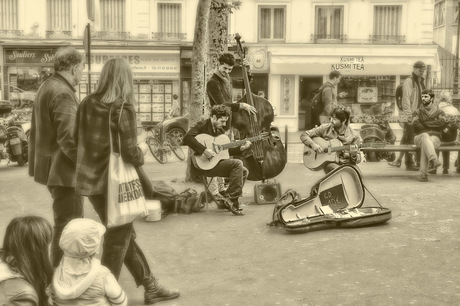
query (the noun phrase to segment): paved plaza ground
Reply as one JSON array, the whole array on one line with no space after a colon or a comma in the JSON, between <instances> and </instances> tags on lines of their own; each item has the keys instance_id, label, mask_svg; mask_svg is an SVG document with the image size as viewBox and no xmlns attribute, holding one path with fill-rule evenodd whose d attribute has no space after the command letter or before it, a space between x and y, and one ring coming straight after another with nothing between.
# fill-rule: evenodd
<instances>
[{"instance_id":1,"label":"paved plaza ground","mask_svg":"<svg viewBox=\"0 0 460 306\"><path fill-rule=\"evenodd\" d=\"M274 204L258 205L253 203L254 182L248 182L244 188L245 216L239 217L211 206L208 213L204 211L188 215L169 215L158 222L136 221L137 241L145 252L154 273L165 286L180 289L181 295L178 299L159 303L161 305L460 305L460 203L460 174L455 173L453 163L448 175L430 175L428 184L418 182L418 173L390 167L384 161L360 164L365 184L382 205L392 210L392 219L384 225L352 229L335 228L298 234L289 233L280 228L271 228L266 225L271 221ZM26 167L6 165L4 161L0 165L0 237L3 237L6 225L12 217L24 214L39 214L52 221L51 200L46 187L37 184L28 176ZM184 183L185 163L172 158L168 164L160 165L149 156L145 168L151 180L162 180L180 192L189 187L202 191L200 184ZM305 197L309 194L311 186L322 176L323 172L311 172L296 160L291 159L277 179L284 191L291 187ZM134 281L124 267L120 280L121 285L127 291L132 306L143 305L143 289L135 287ZM85 204L86 217L98 219L91 205ZM365 205L374 206L376 202L367 193ZM291 154L299 148L289 147Z\"/></svg>"}]
</instances>

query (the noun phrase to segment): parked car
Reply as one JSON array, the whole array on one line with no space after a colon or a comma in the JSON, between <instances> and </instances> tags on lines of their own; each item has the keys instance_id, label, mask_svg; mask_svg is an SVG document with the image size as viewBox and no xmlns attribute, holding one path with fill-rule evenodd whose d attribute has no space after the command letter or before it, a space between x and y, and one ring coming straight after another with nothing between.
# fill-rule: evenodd
<instances>
[{"instance_id":1,"label":"parked car","mask_svg":"<svg viewBox=\"0 0 460 306\"><path fill-rule=\"evenodd\" d=\"M168 134L174 138L177 142L178 143L182 145L182 142L185 135L188 130L188 119L189 115L188 113L184 115L183 116L166 119L158 124L157 128L158 130L162 130L164 134Z\"/></svg>"}]
</instances>

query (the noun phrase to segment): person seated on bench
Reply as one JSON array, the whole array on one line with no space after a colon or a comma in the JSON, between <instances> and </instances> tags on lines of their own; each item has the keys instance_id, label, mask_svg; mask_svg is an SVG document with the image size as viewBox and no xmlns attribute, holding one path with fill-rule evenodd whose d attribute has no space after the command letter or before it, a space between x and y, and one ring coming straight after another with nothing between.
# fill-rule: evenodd
<instances>
[{"instance_id":1,"label":"person seated on bench","mask_svg":"<svg viewBox=\"0 0 460 306\"><path fill-rule=\"evenodd\" d=\"M415 145L421 149L421 156L420 169L421 175L419 181L424 182L428 182L428 171L438 168L441 164L438 158L435 150L441 146L441 135L442 131L447 125L442 117L446 114L434 104L434 93L430 90L426 89L421 92L422 103L420 107L412 113L412 122L415 134L414 141Z\"/></svg>"},{"instance_id":2,"label":"person seated on bench","mask_svg":"<svg viewBox=\"0 0 460 306\"><path fill-rule=\"evenodd\" d=\"M446 116L459 116L460 114L459 110L454 106L452 104L452 93L448 91L444 90L439 94L439 98L438 107L444 112ZM442 131L441 138L441 142L453 143L457 141L458 131L458 123L448 122L446 128ZM450 151L442 151L443 166L443 174L449 174L448 170L450 166ZM429 172L431 174L436 174L436 170ZM457 170L459 169L457 166ZM439 151L438 154L439 157Z\"/></svg>"},{"instance_id":3,"label":"person seated on bench","mask_svg":"<svg viewBox=\"0 0 460 306\"><path fill-rule=\"evenodd\" d=\"M301 141L307 146L310 146L316 153L323 153L323 148L311 139L315 137L320 137L325 140L338 139L344 145L360 145L362 142L358 133L349 126L351 110L343 105L337 105L332 111L332 116L330 119L330 123L324 124L304 132L300 136ZM326 174L343 164L357 164L361 162L361 155L357 148L348 152L337 152L339 155L339 162L330 162L323 169Z\"/></svg>"},{"instance_id":4,"label":"person seated on bench","mask_svg":"<svg viewBox=\"0 0 460 306\"><path fill-rule=\"evenodd\" d=\"M229 184L225 196L227 208L235 215L244 215L238 199L242 196L242 190L249 172L243 165L242 161L238 159L222 159L211 170L202 170L196 167L192 164L192 171L198 175L209 177L229 177ZM204 155L208 160L217 155L214 151L200 143L195 137L201 134L207 134L215 137L225 133L224 128L230 116L230 109L226 106L222 104L213 106L211 110L210 118L200 121L187 132L182 142L193 150L195 155ZM237 155L238 151L243 151L247 149L251 146L251 142L246 141L246 143L238 147L229 149L230 156Z\"/></svg>"}]
</instances>

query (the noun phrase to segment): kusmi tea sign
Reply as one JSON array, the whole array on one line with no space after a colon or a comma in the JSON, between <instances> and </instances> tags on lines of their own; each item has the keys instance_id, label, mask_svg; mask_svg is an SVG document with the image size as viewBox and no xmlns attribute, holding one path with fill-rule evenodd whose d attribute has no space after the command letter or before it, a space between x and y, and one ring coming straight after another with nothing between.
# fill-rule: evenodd
<instances>
[{"instance_id":1,"label":"kusmi tea sign","mask_svg":"<svg viewBox=\"0 0 460 306\"><path fill-rule=\"evenodd\" d=\"M341 71L345 70L346 71L357 70L364 71L365 69L364 61L364 57L360 56L342 56L339 63L333 64L331 66L331 70L336 70Z\"/></svg>"}]
</instances>

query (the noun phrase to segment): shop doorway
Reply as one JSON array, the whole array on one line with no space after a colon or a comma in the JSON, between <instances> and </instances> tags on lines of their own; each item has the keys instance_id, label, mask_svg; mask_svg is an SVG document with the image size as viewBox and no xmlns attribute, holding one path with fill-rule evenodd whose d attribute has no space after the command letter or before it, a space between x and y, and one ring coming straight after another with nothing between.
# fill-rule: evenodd
<instances>
[{"instance_id":1,"label":"shop doorway","mask_svg":"<svg viewBox=\"0 0 460 306\"><path fill-rule=\"evenodd\" d=\"M308 77L300 77L299 83L299 96L300 100L298 114L299 112L298 121L298 129L301 131L310 129L314 127L312 123L311 101L317 90L319 89L323 82L323 76L310 76Z\"/></svg>"}]
</instances>

